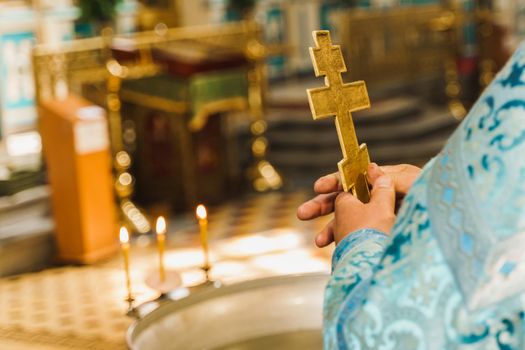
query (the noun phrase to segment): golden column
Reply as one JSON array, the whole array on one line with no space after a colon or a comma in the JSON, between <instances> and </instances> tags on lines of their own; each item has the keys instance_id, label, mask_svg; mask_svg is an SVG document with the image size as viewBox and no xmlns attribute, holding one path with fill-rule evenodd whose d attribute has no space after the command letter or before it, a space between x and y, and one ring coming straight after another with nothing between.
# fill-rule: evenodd
<instances>
[{"instance_id":1,"label":"golden column","mask_svg":"<svg viewBox=\"0 0 525 350\"><path fill-rule=\"evenodd\" d=\"M245 49L245 55L252 64L252 66L248 73L248 104L249 110L252 120L250 130L252 137L251 151L255 161L253 166L249 170L249 178L255 190L261 192L278 189L282 187L283 179L270 162L266 159L267 155L268 140L265 136L267 129L267 124L265 120L264 101L267 88L266 60L270 54L268 48L261 43L261 30L255 21L246 22L249 37Z\"/></svg>"},{"instance_id":2,"label":"golden column","mask_svg":"<svg viewBox=\"0 0 525 350\"><path fill-rule=\"evenodd\" d=\"M133 192L134 182L133 176L129 172L132 162L131 156L124 148L122 137L121 101L119 95L122 80L128 75L128 71L127 67L120 65L115 59L109 59L106 64L106 68L108 72L106 101L108 112L108 119L113 156L113 164L116 178L115 183L115 190L121 215L124 221L128 222L138 233L145 233L151 230L151 226L146 218L130 199Z\"/></svg>"}]
</instances>

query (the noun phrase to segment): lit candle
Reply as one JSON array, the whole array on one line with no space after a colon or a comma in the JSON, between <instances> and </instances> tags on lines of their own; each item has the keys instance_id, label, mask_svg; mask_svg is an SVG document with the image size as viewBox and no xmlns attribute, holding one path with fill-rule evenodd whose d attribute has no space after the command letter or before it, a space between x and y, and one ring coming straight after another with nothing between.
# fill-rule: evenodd
<instances>
[{"instance_id":1,"label":"lit candle","mask_svg":"<svg viewBox=\"0 0 525 350\"><path fill-rule=\"evenodd\" d=\"M208 230L207 211L203 204L197 206L196 213L199 222L200 234L201 243L204 255L204 265L203 267L206 272L209 270L210 264L209 266L208 245Z\"/></svg>"},{"instance_id":2,"label":"lit candle","mask_svg":"<svg viewBox=\"0 0 525 350\"><path fill-rule=\"evenodd\" d=\"M129 263L129 249L130 251L129 235L128 230L123 225L120 229L119 235L124 261L124 265L126 280L126 285L128 296L128 300L132 300L131 283Z\"/></svg>"},{"instance_id":3,"label":"lit candle","mask_svg":"<svg viewBox=\"0 0 525 350\"><path fill-rule=\"evenodd\" d=\"M166 226L166 222L163 216L159 216L156 221L156 229L157 239L159 254L159 277L162 284L165 280L165 273L164 258L165 242Z\"/></svg>"}]
</instances>

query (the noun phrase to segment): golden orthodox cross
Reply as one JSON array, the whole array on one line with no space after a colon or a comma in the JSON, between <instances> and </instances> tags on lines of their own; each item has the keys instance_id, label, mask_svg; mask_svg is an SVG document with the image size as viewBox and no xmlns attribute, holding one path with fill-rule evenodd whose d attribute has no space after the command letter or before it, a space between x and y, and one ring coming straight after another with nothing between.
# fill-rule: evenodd
<instances>
[{"instance_id":1,"label":"golden orthodox cross","mask_svg":"<svg viewBox=\"0 0 525 350\"><path fill-rule=\"evenodd\" d=\"M325 87L307 90L311 109L314 120L335 116L335 122L338 135L343 154L343 158L338 164L339 173L344 191L351 191L359 199L365 203L369 202L370 194L366 174L370 161L366 144L359 145L356 135L351 112L371 107L365 83L361 81L350 83L343 83L341 74L347 71L340 46L332 44L329 31L313 31L314 40L316 44L316 48L310 48L310 52L316 77L325 76Z\"/></svg>"}]
</instances>

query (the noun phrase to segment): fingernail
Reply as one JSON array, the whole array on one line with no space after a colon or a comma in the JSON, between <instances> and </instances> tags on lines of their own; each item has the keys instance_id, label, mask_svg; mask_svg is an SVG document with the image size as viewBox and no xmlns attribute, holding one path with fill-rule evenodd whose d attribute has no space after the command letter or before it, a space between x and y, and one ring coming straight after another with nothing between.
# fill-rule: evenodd
<instances>
[{"instance_id":1,"label":"fingernail","mask_svg":"<svg viewBox=\"0 0 525 350\"><path fill-rule=\"evenodd\" d=\"M392 187L393 183L391 178L387 176L382 176L378 178L375 183L375 187L382 188L388 188Z\"/></svg>"}]
</instances>

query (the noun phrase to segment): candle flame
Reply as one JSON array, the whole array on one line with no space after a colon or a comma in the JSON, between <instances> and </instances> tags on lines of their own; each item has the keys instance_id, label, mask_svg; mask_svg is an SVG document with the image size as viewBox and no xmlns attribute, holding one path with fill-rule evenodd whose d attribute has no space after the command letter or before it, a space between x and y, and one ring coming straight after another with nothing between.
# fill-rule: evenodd
<instances>
[{"instance_id":1,"label":"candle flame","mask_svg":"<svg viewBox=\"0 0 525 350\"><path fill-rule=\"evenodd\" d=\"M165 234L166 232L166 221L164 217L163 216L159 216L156 221L156 233L159 234Z\"/></svg>"},{"instance_id":2,"label":"candle flame","mask_svg":"<svg viewBox=\"0 0 525 350\"><path fill-rule=\"evenodd\" d=\"M125 228L127 227L122 226L120 229L119 238L120 236L120 242L124 244L129 242L129 234L127 229Z\"/></svg>"},{"instance_id":3,"label":"candle flame","mask_svg":"<svg viewBox=\"0 0 525 350\"><path fill-rule=\"evenodd\" d=\"M196 215L198 219L202 220L207 218L207 213L206 209L204 205L201 204L197 206L196 211Z\"/></svg>"}]
</instances>

